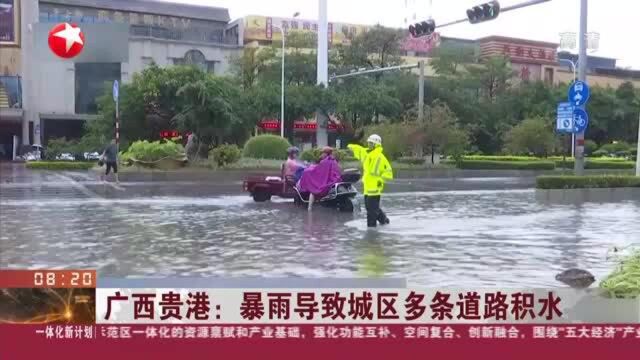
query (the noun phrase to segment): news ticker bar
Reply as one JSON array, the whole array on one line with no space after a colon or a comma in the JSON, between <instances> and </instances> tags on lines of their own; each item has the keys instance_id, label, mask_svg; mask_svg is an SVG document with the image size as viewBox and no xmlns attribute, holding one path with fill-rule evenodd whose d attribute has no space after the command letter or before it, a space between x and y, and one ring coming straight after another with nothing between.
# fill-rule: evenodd
<instances>
[{"instance_id":1,"label":"news ticker bar","mask_svg":"<svg viewBox=\"0 0 640 360\"><path fill-rule=\"evenodd\" d=\"M52 340L139 339L159 340L168 339L200 340L209 339L379 339L387 340L398 339L428 340L485 339L511 340L528 339L624 339L640 343L640 325L600 324L585 324L539 325L525 324L485 325L453 324L449 325L433 324L408 325L396 324L383 325L357 324L348 325L310 324L286 325L280 324L251 326L232 324L220 324L212 326L188 326L172 324L159 326L120 324L87 326L71 325L53 325L36 327L33 332L39 337Z\"/></svg>"},{"instance_id":2,"label":"news ticker bar","mask_svg":"<svg viewBox=\"0 0 640 360\"><path fill-rule=\"evenodd\" d=\"M414 358L416 354L427 354L431 358L462 359L485 358L508 359L548 358L553 359L604 359L612 356L637 353L640 337L638 325L603 324L563 324L556 326L524 324L509 324L496 326L420 324L416 326L395 324L381 325L360 324L344 325L281 324L249 326L223 323L209 326L190 326L170 324L160 326L128 324L83 326L69 325L50 326L36 325L17 326L0 324L1 356L8 359L35 359L53 354L72 354L74 358L86 356L99 359L130 358L132 354L145 354L147 358L161 359L190 358L211 358L212 354L224 358L264 358L266 353L268 358L385 359L401 357Z\"/></svg>"}]
</instances>

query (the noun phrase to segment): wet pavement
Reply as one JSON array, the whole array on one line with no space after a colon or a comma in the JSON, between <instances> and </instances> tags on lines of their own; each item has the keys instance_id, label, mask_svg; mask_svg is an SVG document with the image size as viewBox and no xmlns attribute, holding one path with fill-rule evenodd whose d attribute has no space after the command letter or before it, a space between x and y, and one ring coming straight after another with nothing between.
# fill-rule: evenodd
<instances>
[{"instance_id":1,"label":"wet pavement","mask_svg":"<svg viewBox=\"0 0 640 360\"><path fill-rule=\"evenodd\" d=\"M0 268L97 268L102 276L125 277L199 276L332 277L383 276L407 278L409 285L478 287L539 286L562 286L554 280L555 274L567 268L578 267L590 270L600 279L614 266L607 258L607 251L614 246L621 247L640 241L640 201L557 203L537 200L529 179L511 178L401 180L389 187L393 190L383 198L383 206L391 219L391 225L373 230L366 230L364 213L344 214L318 207L310 214L284 200L257 204L242 192L237 181L215 182L124 182L119 187L102 184L86 173L32 172L20 167L4 167L0 173Z\"/></svg>"}]
</instances>

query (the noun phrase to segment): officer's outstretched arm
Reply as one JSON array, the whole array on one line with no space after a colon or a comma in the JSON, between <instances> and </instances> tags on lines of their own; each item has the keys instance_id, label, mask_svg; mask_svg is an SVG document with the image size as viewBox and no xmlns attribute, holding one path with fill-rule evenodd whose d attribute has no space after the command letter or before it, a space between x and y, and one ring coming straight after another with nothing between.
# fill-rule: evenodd
<instances>
[{"instance_id":1,"label":"officer's outstretched arm","mask_svg":"<svg viewBox=\"0 0 640 360\"><path fill-rule=\"evenodd\" d=\"M359 160L363 160L366 155L366 148L356 144L350 144L346 146L352 151L355 158Z\"/></svg>"}]
</instances>

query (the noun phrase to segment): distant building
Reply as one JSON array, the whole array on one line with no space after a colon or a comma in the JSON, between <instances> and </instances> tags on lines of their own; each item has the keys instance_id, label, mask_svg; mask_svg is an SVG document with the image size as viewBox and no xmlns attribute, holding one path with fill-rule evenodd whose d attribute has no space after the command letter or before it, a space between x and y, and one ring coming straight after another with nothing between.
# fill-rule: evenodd
<instances>
[{"instance_id":1,"label":"distant building","mask_svg":"<svg viewBox=\"0 0 640 360\"><path fill-rule=\"evenodd\" d=\"M227 72L229 58L238 54L241 49L238 35L228 29L230 17L227 9L209 6L199 6L149 0L55 0L21 1L14 0L11 10L14 17L10 17L0 8L2 23L0 27L0 85L0 126L4 148L13 147L13 135L20 137L20 144L40 144L52 137L78 137L82 135L84 122L92 120L97 112L96 98L103 93L105 85L114 81L129 82L133 74L153 63L163 66L178 64L192 64L217 75ZM66 60L57 59L48 49L47 38L50 27L61 22L77 23L83 30L86 41L83 51L77 58ZM14 19L15 30L11 32L4 20L8 18Z\"/></svg>"}]
</instances>

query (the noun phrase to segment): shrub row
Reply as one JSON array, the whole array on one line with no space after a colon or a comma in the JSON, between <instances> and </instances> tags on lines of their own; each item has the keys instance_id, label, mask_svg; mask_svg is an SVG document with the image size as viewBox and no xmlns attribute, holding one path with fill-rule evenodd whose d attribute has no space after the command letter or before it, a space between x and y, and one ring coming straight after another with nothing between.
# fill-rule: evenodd
<instances>
[{"instance_id":1,"label":"shrub row","mask_svg":"<svg viewBox=\"0 0 640 360\"><path fill-rule=\"evenodd\" d=\"M463 157L463 160L470 160L493 161L537 161L541 160L541 158L529 156L513 156L507 155L509 156L491 155L468 155Z\"/></svg>"},{"instance_id":2,"label":"shrub row","mask_svg":"<svg viewBox=\"0 0 640 360\"><path fill-rule=\"evenodd\" d=\"M608 160L602 160L588 159L585 163L585 169L634 169L636 164L632 161ZM557 160L555 162L557 168L573 168L575 161L573 160Z\"/></svg>"},{"instance_id":3,"label":"shrub row","mask_svg":"<svg viewBox=\"0 0 640 360\"><path fill-rule=\"evenodd\" d=\"M394 161L397 163L411 165L424 165L426 160L424 159L426 158L418 157L401 157Z\"/></svg>"},{"instance_id":4,"label":"shrub row","mask_svg":"<svg viewBox=\"0 0 640 360\"><path fill-rule=\"evenodd\" d=\"M544 161L540 160L534 161L502 161L480 160L467 160L465 159L457 162L457 166L462 169L494 170L555 170L555 163L552 161Z\"/></svg>"},{"instance_id":5,"label":"shrub row","mask_svg":"<svg viewBox=\"0 0 640 360\"><path fill-rule=\"evenodd\" d=\"M318 148L315 148L303 151L300 157L301 160L311 162L315 162L319 160L322 153L322 149ZM333 154L338 161L345 162L353 162L357 161L352 155L351 151L347 150L339 149L338 150L334 149Z\"/></svg>"},{"instance_id":6,"label":"shrub row","mask_svg":"<svg viewBox=\"0 0 640 360\"><path fill-rule=\"evenodd\" d=\"M124 153L125 158L148 162L153 162L165 158L184 156L185 152L182 145L171 141L156 141L150 142L146 140L136 141L130 145L125 154Z\"/></svg>"},{"instance_id":7,"label":"shrub row","mask_svg":"<svg viewBox=\"0 0 640 360\"><path fill-rule=\"evenodd\" d=\"M557 176L541 176L536 179L536 186L540 189L571 189L594 188L610 188L633 187L640 187L640 177L628 175L609 175L587 176Z\"/></svg>"},{"instance_id":8,"label":"shrub row","mask_svg":"<svg viewBox=\"0 0 640 360\"><path fill-rule=\"evenodd\" d=\"M74 161L35 161L31 162L27 162L26 167L30 169L41 170L86 170L90 169L96 165L96 162Z\"/></svg>"}]
</instances>

